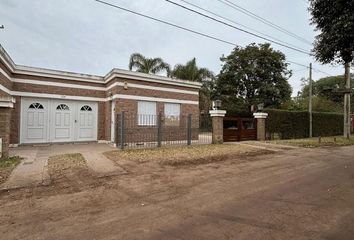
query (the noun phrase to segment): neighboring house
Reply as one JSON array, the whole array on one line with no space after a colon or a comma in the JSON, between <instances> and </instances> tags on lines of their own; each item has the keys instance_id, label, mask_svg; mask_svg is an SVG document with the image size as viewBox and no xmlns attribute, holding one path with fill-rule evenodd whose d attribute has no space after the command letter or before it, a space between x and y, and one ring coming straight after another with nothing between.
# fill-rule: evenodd
<instances>
[{"instance_id":1,"label":"neighboring house","mask_svg":"<svg viewBox=\"0 0 354 240\"><path fill-rule=\"evenodd\" d=\"M22 144L68 142L88 141L113 142L115 134L114 122L116 114L123 111L139 114L155 115L161 112L166 115L173 114L188 114L199 115L199 109L198 104L200 83L169 78L161 76L146 74L124 70L114 69L104 76L97 76L16 65L0 44L0 138L2 138L5 151L9 144L15 145Z\"/></svg>"}]
</instances>

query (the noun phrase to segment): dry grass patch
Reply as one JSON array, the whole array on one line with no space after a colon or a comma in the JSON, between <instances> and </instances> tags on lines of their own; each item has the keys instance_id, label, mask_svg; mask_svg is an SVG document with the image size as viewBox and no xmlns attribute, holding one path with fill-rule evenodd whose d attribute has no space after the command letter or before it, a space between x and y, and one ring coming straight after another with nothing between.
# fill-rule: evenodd
<instances>
[{"instance_id":1,"label":"dry grass patch","mask_svg":"<svg viewBox=\"0 0 354 240\"><path fill-rule=\"evenodd\" d=\"M114 151L106 152L105 155L112 160L119 162L119 160L128 160L140 163L151 162L155 162L164 165L169 165L173 166L193 164L200 164L221 161L230 158L247 155L255 155L263 153L266 151L240 145L191 145L193 146L173 147L167 147L148 149L139 149L119 151Z\"/></svg>"},{"instance_id":2,"label":"dry grass patch","mask_svg":"<svg viewBox=\"0 0 354 240\"><path fill-rule=\"evenodd\" d=\"M11 157L0 159L0 184L1 184L6 181L15 167L21 162L21 158L18 156L15 156Z\"/></svg>"},{"instance_id":3,"label":"dry grass patch","mask_svg":"<svg viewBox=\"0 0 354 240\"><path fill-rule=\"evenodd\" d=\"M87 166L86 161L82 155L78 153L73 153L75 154L66 154L53 156L48 159L48 171L51 178L52 179L56 179L61 178L65 175L69 175L74 173L75 172L83 170L87 170Z\"/></svg>"},{"instance_id":4,"label":"dry grass patch","mask_svg":"<svg viewBox=\"0 0 354 240\"><path fill-rule=\"evenodd\" d=\"M278 140L270 141L270 143L299 146L303 147L312 148L318 147L345 146L354 145L354 137L351 137L348 139L342 136L334 136L332 137L323 137L319 138L319 137L312 138L298 139Z\"/></svg>"}]
</instances>

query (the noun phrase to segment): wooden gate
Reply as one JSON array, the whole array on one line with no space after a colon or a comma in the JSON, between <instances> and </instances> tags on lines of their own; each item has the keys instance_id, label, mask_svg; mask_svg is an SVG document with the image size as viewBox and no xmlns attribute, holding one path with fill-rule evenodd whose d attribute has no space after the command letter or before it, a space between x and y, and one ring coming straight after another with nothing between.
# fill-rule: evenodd
<instances>
[{"instance_id":1,"label":"wooden gate","mask_svg":"<svg viewBox=\"0 0 354 240\"><path fill-rule=\"evenodd\" d=\"M224 126L223 133L223 138L224 142L244 141L247 140L256 140L257 138L256 121L254 118L246 118L227 116L229 117L225 117L223 122Z\"/></svg>"}]
</instances>

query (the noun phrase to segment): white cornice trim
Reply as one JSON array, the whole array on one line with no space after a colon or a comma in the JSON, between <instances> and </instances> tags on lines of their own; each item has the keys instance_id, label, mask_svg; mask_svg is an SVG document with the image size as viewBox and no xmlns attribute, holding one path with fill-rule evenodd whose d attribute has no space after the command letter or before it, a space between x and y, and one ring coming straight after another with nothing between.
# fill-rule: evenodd
<instances>
[{"instance_id":1,"label":"white cornice trim","mask_svg":"<svg viewBox=\"0 0 354 240\"><path fill-rule=\"evenodd\" d=\"M15 67L15 63L13 62L11 58L5 50L1 45L0 43L0 58L8 68L12 71L13 71Z\"/></svg>"},{"instance_id":2,"label":"white cornice trim","mask_svg":"<svg viewBox=\"0 0 354 240\"><path fill-rule=\"evenodd\" d=\"M111 90L110 89L116 86L126 86L129 88L134 88L145 89L161 91L176 93L190 94L194 95L198 95L200 93L197 91L193 91L177 89L173 88L161 87L152 86L140 84L129 83L125 84L124 82L116 82L114 83L105 89L107 90Z\"/></svg>"},{"instance_id":3,"label":"white cornice trim","mask_svg":"<svg viewBox=\"0 0 354 240\"><path fill-rule=\"evenodd\" d=\"M13 108L14 107L14 103L10 102L4 102L0 101L0 107L9 108Z\"/></svg>"},{"instance_id":4,"label":"white cornice trim","mask_svg":"<svg viewBox=\"0 0 354 240\"><path fill-rule=\"evenodd\" d=\"M198 105L199 103L198 101L184 100L177 99L161 98L149 97L132 95L116 94L117 95L113 95L112 98L108 98L111 99L124 99L133 100L152 101L169 103L191 104L194 105Z\"/></svg>"},{"instance_id":5,"label":"white cornice trim","mask_svg":"<svg viewBox=\"0 0 354 240\"><path fill-rule=\"evenodd\" d=\"M11 78L6 71L4 71L1 67L0 69L0 73L6 77L10 82L11 80Z\"/></svg>"},{"instance_id":6,"label":"white cornice trim","mask_svg":"<svg viewBox=\"0 0 354 240\"><path fill-rule=\"evenodd\" d=\"M0 97L0 107L14 108L12 107L14 107L14 103L16 103L16 102L15 98L11 97Z\"/></svg>"},{"instance_id":7,"label":"white cornice trim","mask_svg":"<svg viewBox=\"0 0 354 240\"><path fill-rule=\"evenodd\" d=\"M44 77L61 79L81 81L99 83L104 83L103 77L97 76L84 74L67 72L64 71L52 70L47 69L30 67L17 65L14 70L15 75L16 74L20 74L27 75Z\"/></svg>"},{"instance_id":8,"label":"white cornice trim","mask_svg":"<svg viewBox=\"0 0 354 240\"><path fill-rule=\"evenodd\" d=\"M153 82L161 83L165 84L183 86L188 87L195 88L199 89L202 85L201 83L197 82L171 78L162 76L143 73L138 72L134 72L126 70L118 69L114 69L104 77L106 83L107 83L116 77L130 79L146 81Z\"/></svg>"},{"instance_id":9,"label":"white cornice trim","mask_svg":"<svg viewBox=\"0 0 354 240\"><path fill-rule=\"evenodd\" d=\"M12 78L13 83L14 82L28 84L42 85L49 86L53 86L70 88L83 89L92 90L105 91L108 89L104 87L100 87L85 85L74 84L55 82L50 81L32 80L16 78Z\"/></svg>"},{"instance_id":10,"label":"white cornice trim","mask_svg":"<svg viewBox=\"0 0 354 240\"><path fill-rule=\"evenodd\" d=\"M0 84L0 90L1 90L10 95L13 95L11 93L13 92L4 86Z\"/></svg>"},{"instance_id":11,"label":"white cornice trim","mask_svg":"<svg viewBox=\"0 0 354 240\"><path fill-rule=\"evenodd\" d=\"M89 101L94 101L103 102L107 101L107 98L90 97L80 96L62 95L58 94L54 94L38 93L28 92L12 91L12 95L17 96L25 97L42 98L46 98L53 99L51 98L58 99L76 100Z\"/></svg>"}]
</instances>

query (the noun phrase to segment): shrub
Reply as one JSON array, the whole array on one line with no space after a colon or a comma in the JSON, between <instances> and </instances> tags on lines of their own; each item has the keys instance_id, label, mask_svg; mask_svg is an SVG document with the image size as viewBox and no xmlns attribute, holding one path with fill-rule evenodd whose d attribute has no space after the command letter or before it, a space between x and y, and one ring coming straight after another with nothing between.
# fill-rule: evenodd
<instances>
[{"instance_id":1,"label":"shrub","mask_svg":"<svg viewBox=\"0 0 354 240\"><path fill-rule=\"evenodd\" d=\"M266 122L266 127L267 137L273 139L277 136L281 139L305 138L309 137L309 113L306 111L291 111L271 109L266 109L265 112L267 112L269 115ZM326 113L315 112L313 115L313 137L322 136L328 136L341 135L343 130L343 115L335 113Z\"/></svg>"}]
</instances>

